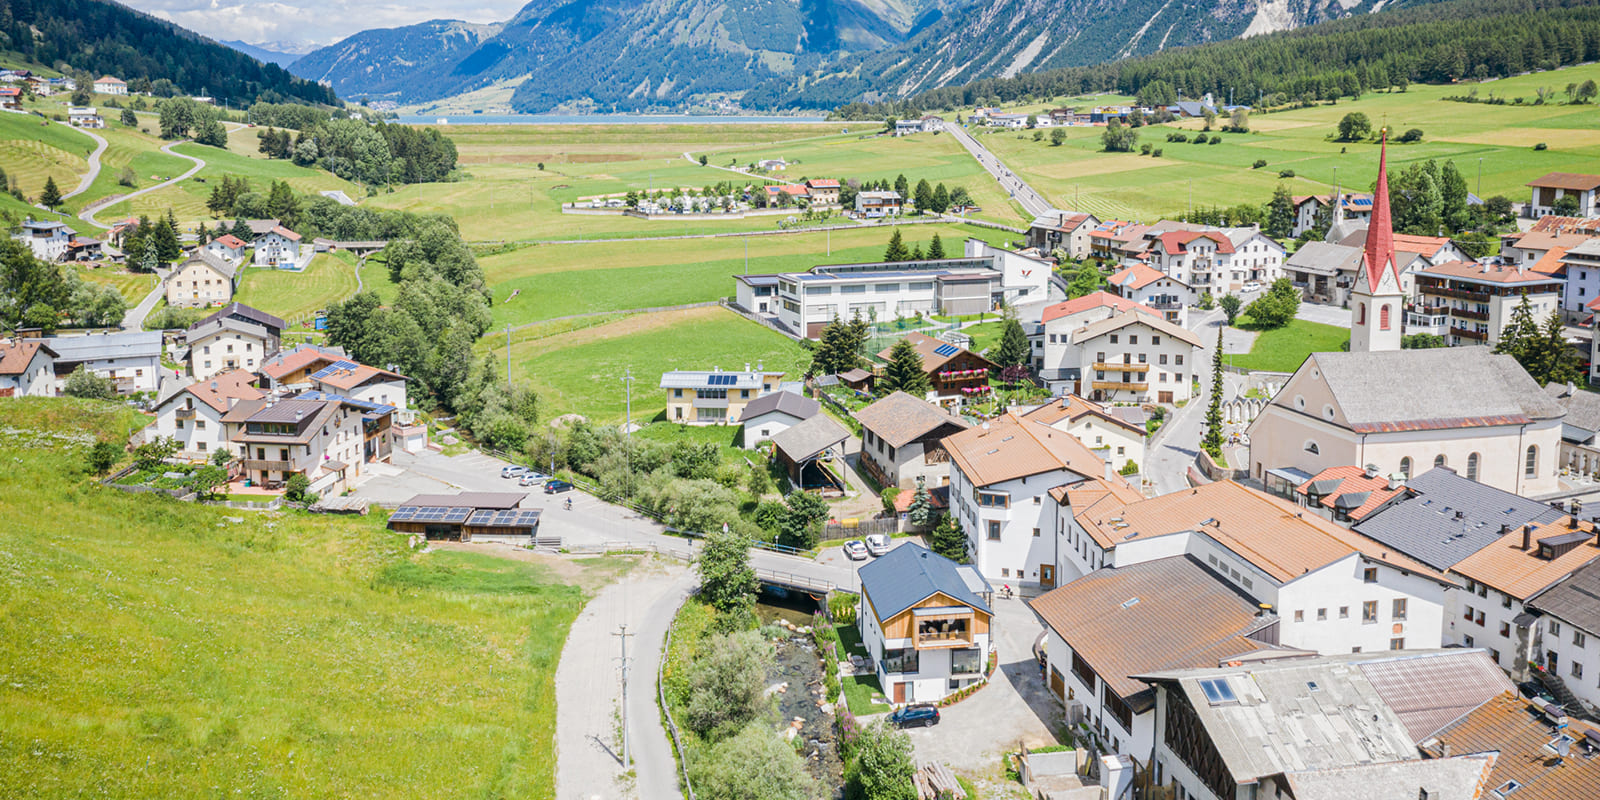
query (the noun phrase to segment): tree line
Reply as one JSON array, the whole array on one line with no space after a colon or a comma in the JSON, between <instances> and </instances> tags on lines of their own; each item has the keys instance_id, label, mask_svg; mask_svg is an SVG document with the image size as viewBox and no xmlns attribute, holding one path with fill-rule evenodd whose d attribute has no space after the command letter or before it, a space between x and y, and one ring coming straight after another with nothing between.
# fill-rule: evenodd
<instances>
[{"instance_id":1,"label":"tree line","mask_svg":"<svg viewBox=\"0 0 1600 800\"><path fill-rule=\"evenodd\" d=\"M37 259L27 245L8 236L0 240L0 324L7 328L38 328L48 333L62 327L102 327L119 323L127 309L124 300L115 288L86 281L69 265Z\"/></svg>"},{"instance_id":2,"label":"tree line","mask_svg":"<svg viewBox=\"0 0 1600 800\"><path fill-rule=\"evenodd\" d=\"M319 167L343 178L371 186L445 181L455 169L458 156L454 142L433 128L420 128L347 118L329 118L310 126L302 128L292 138L288 131L270 127L258 130L259 151L270 158L289 160L298 165Z\"/></svg>"}]
</instances>

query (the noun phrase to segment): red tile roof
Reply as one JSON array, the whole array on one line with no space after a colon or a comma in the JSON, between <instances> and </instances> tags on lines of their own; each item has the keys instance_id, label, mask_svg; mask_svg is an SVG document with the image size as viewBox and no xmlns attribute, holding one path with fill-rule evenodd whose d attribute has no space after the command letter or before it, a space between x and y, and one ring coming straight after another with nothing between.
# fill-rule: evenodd
<instances>
[{"instance_id":1,"label":"red tile roof","mask_svg":"<svg viewBox=\"0 0 1600 800\"><path fill-rule=\"evenodd\" d=\"M1434 277L1470 279L1483 282L1509 285L1533 283L1547 283L1555 280L1552 275L1513 265L1485 265L1475 262L1451 261L1424 268L1416 274ZM1425 294L1429 291L1424 288L1419 291Z\"/></svg>"},{"instance_id":2,"label":"red tile roof","mask_svg":"<svg viewBox=\"0 0 1600 800\"><path fill-rule=\"evenodd\" d=\"M835 179L809 179L804 183L813 188L840 188L840 182Z\"/></svg>"},{"instance_id":3,"label":"red tile roof","mask_svg":"<svg viewBox=\"0 0 1600 800\"><path fill-rule=\"evenodd\" d=\"M25 371L36 355L41 349L48 355L55 357L55 353L43 344L39 342L13 341L9 342L0 342L0 375L20 375Z\"/></svg>"},{"instance_id":4,"label":"red tile roof","mask_svg":"<svg viewBox=\"0 0 1600 800\"><path fill-rule=\"evenodd\" d=\"M1384 503L1405 491L1401 487L1389 488L1389 479L1381 475L1368 477L1364 468L1353 466L1336 466L1325 469L1297 487L1296 492L1307 497L1311 488L1320 481L1336 480L1340 481L1335 490L1321 496L1322 505L1330 507L1342 496L1359 493L1368 493L1368 498L1358 507L1349 511L1351 520L1360 520Z\"/></svg>"},{"instance_id":5,"label":"red tile roof","mask_svg":"<svg viewBox=\"0 0 1600 800\"><path fill-rule=\"evenodd\" d=\"M1600 785L1600 758L1583 756L1585 738L1595 727L1571 718L1563 732L1577 740L1572 753L1558 765L1553 763L1553 754L1544 746L1555 738L1557 732L1542 717L1542 710L1513 692L1506 692L1485 703L1421 745L1424 752L1431 757L1442 757L1445 745L1454 756L1493 752L1499 754L1488 781L1491 790L1514 780L1521 787L1515 790L1515 800L1593 800Z\"/></svg>"},{"instance_id":6,"label":"red tile roof","mask_svg":"<svg viewBox=\"0 0 1600 800\"><path fill-rule=\"evenodd\" d=\"M1230 239L1220 231L1174 231L1162 234L1158 239L1167 253L1175 253L1184 252L1188 245L1198 239L1209 239L1217 244L1217 253L1234 253L1234 247Z\"/></svg>"},{"instance_id":7,"label":"red tile roof","mask_svg":"<svg viewBox=\"0 0 1600 800\"><path fill-rule=\"evenodd\" d=\"M244 400L255 400L266 396L266 392L253 386L254 374L241 369L235 369L214 376L207 380L194 383L181 390L178 394L189 394L217 411L226 412L230 407L229 399Z\"/></svg>"},{"instance_id":8,"label":"red tile roof","mask_svg":"<svg viewBox=\"0 0 1600 800\"><path fill-rule=\"evenodd\" d=\"M1108 281L1113 285L1136 289L1140 289L1168 276L1145 263L1141 262L1128 267L1112 276Z\"/></svg>"},{"instance_id":9,"label":"red tile roof","mask_svg":"<svg viewBox=\"0 0 1600 800\"><path fill-rule=\"evenodd\" d=\"M1041 321L1046 322L1063 317L1101 307L1109 307L1119 311L1138 310L1153 316L1161 316L1155 310L1131 300L1103 291L1098 291L1091 294L1048 307L1043 312Z\"/></svg>"},{"instance_id":10,"label":"red tile roof","mask_svg":"<svg viewBox=\"0 0 1600 800\"><path fill-rule=\"evenodd\" d=\"M248 246L245 242L231 234L226 234L213 240L231 249L242 249Z\"/></svg>"},{"instance_id":11,"label":"red tile roof","mask_svg":"<svg viewBox=\"0 0 1600 800\"><path fill-rule=\"evenodd\" d=\"M301 241L301 235L281 226L276 226L269 232L277 234L292 241Z\"/></svg>"},{"instance_id":12,"label":"red tile roof","mask_svg":"<svg viewBox=\"0 0 1600 800\"><path fill-rule=\"evenodd\" d=\"M1555 188L1579 191L1585 191L1600 188L1600 176L1583 174L1553 172L1527 183L1528 187Z\"/></svg>"},{"instance_id":13,"label":"red tile roof","mask_svg":"<svg viewBox=\"0 0 1600 800\"><path fill-rule=\"evenodd\" d=\"M338 356L320 351L314 348L303 348L284 353L262 364L261 371L275 380L281 380L286 376L306 368L319 361L331 363L342 359Z\"/></svg>"}]
</instances>

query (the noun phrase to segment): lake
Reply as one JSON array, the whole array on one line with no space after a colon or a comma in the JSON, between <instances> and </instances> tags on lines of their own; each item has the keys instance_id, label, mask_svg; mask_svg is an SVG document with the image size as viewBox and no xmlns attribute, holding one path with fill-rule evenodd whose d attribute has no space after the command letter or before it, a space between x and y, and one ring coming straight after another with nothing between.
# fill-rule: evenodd
<instances>
[{"instance_id":1,"label":"lake","mask_svg":"<svg viewBox=\"0 0 1600 800\"><path fill-rule=\"evenodd\" d=\"M834 124L821 117L780 116L660 115L605 114L597 115L507 115L469 114L465 115L404 115L397 118L398 123L412 125L432 125L436 124L457 125L620 125L632 124L707 125L798 124Z\"/></svg>"}]
</instances>

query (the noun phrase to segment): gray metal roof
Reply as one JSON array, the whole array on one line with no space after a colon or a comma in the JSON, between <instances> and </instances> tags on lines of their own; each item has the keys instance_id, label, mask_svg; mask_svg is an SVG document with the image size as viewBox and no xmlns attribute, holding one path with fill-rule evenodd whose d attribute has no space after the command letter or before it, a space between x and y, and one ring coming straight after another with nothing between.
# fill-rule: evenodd
<instances>
[{"instance_id":1,"label":"gray metal roof","mask_svg":"<svg viewBox=\"0 0 1600 800\"><path fill-rule=\"evenodd\" d=\"M849 432L825 414L817 414L791 427L777 433L771 439L775 447L783 452L791 459L798 462L814 456L829 448L840 444L851 436Z\"/></svg>"},{"instance_id":2,"label":"gray metal roof","mask_svg":"<svg viewBox=\"0 0 1600 800\"><path fill-rule=\"evenodd\" d=\"M57 354L56 363L70 363L114 359L145 358L159 358L162 345L162 334L158 331L145 332L137 331L76 336L64 336L30 340L43 342Z\"/></svg>"},{"instance_id":3,"label":"gray metal roof","mask_svg":"<svg viewBox=\"0 0 1600 800\"><path fill-rule=\"evenodd\" d=\"M229 330L250 335L264 340L273 338L265 327L232 317L224 317L196 324L185 332L185 343L196 342L206 337L224 330Z\"/></svg>"},{"instance_id":4,"label":"gray metal roof","mask_svg":"<svg viewBox=\"0 0 1600 800\"><path fill-rule=\"evenodd\" d=\"M238 302L232 302L201 320L196 326L226 317L232 317L255 323L270 329L282 330L288 327L287 323L281 318Z\"/></svg>"},{"instance_id":5,"label":"gray metal roof","mask_svg":"<svg viewBox=\"0 0 1600 800\"><path fill-rule=\"evenodd\" d=\"M886 554L862 566L859 573L863 594L868 597L880 620L887 620L937 593L942 593L975 609L988 613L990 609L979 594L973 591L956 563L915 543L906 543L892 549Z\"/></svg>"},{"instance_id":6,"label":"gray metal roof","mask_svg":"<svg viewBox=\"0 0 1600 800\"><path fill-rule=\"evenodd\" d=\"M663 373L660 383L661 389L761 389L764 372L735 372L715 370L710 371L694 370L676 370Z\"/></svg>"},{"instance_id":7,"label":"gray metal roof","mask_svg":"<svg viewBox=\"0 0 1600 800\"><path fill-rule=\"evenodd\" d=\"M1409 480L1406 485L1408 498L1382 507L1354 526L1357 532L1391 547L1436 569L1448 569L1499 539L1501 526L1509 526L1514 536L1522 525L1552 523L1562 518L1562 513L1547 505L1465 478L1446 467L1430 470Z\"/></svg>"},{"instance_id":8,"label":"gray metal roof","mask_svg":"<svg viewBox=\"0 0 1600 800\"><path fill-rule=\"evenodd\" d=\"M1362 248L1324 242L1310 241L1303 245L1284 262L1285 268L1304 271L1326 276L1332 276L1342 272L1353 272L1361 265Z\"/></svg>"},{"instance_id":9,"label":"gray metal roof","mask_svg":"<svg viewBox=\"0 0 1600 800\"><path fill-rule=\"evenodd\" d=\"M1563 425L1589 434L1582 441L1590 440L1600 429L1600 394L1572 387L1567 384L1546 384L1545 391L1566 409L1566 415L1563 419Z\"/></svg>"},{"instance_id":10,"label":"gray metal roof","mask_svg":"<svg viewBox=\"0 0 1600 800\"><path fill-rule=\"evenodd\" d=\"M1296 800L1394 800L1398 798L1437 798L1441 800L1477 800L1495 762L1491 753L1448 758L1350 766L1290 773L1284 777Z\"/></svg>"},{"instance_id":11,"label":"gray metal roof","mask_svg":"<svg viewBox=\"0 0 1600 800\"><path fill-rule=\"evenodd\" d=\"M1527 606L1548 615L1558 618L1583 629L1593 635L1600 635L1600 559L1574 571L1565 579L1539 593L1529 600Z\"/></svg>"},{"instance_id":12,"label":"gray metal roof","mask_svg":"<svg viewBox=\"0 0 1600 800\"><path fill-rule=\"evenodd\" d=\"M1548 396L1511 355L1494 355L1487 347L1455 347L1374 352L1315 352L1309 359L1319 369L1350 427L1356 430L1399 430L1451 428L1523 423L1532 420L1561 418L1565 413L1559 402Z\"/></svg>"},{"instance_id":13,"label":"gray metal roof","mask_svg":"<svg viewBox=\"0 0 1600 800\"><path fill-rule=\"evenodd\" d=\"M815 400L794 392L786 391L777 391L762 396L748 403L741 414L741 419L748 420L769 413L778 412L786 414L798 420L808 419L820 412L820 404Z\"/></svg>"},{"instance_id":14,"label":"gray metal roof","mask_svg":"<svg viewBox=\"0 0 1600 800\"><path fill-rule=\"evenodd\" d=\"M298 423L314 417L331 405L337 405L337 401L309 400L290 398L277 401L269 405L264 405L257 411L249 416L247 421L257 423Z\"/></svg>"}]
</instances>

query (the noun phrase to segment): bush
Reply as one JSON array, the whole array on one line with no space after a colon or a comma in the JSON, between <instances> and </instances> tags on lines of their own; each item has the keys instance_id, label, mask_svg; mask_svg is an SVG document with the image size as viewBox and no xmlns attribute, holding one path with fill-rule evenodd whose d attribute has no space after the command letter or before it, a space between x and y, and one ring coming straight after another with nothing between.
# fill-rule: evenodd
<instances>
[{"instance_id":1,"label":"bush","mask_svg":"<svg viewBox=\"0 0 1600 800\"><path fill-rule=\"evenodd\" d=\"M839 624L852 624L856 623L859 598L856 594L837 592L828 597L828 605L829 613L835 622Z\"/></svg>"},{"instance_id":2,"label":"bush","mask_svg":"<svg viewBox=\"0 0 1600 800\"><path fill-rule=\"evenodd\" d=\"M845 766L846 796L854 800L913 800L918 796L912 780L915 769L909 737L905 732L889 727L880 721L862 730L852 758Z\"/></svg>"},{"instance_id":3,"label":"bush","mask_svg":"<svg viewBox=\"0 0 1600 800\"><path fill-rule=\"evenodd\" d=\"M1536 151L1544 151L1548 149L1548 145L1544 142L1540 142L1535 145L1533 149Z\"/></svg>"},{"instance_id":4,"label":"bush","mask_svg":"<svg viewBox=\"0 0 1600 800\"><path fill-rule=\"evenodd\" d=\"M691 780L699 795L710 798L760 798L764 800L807 800L820 795L815 780L808 774L801 758L791 746L762 725L750 725L731 737L707 749L690 764Z\"/></svg>"},{"instance_id":5,"label":"bush","mask_svg":"<svg viewBox=\"0 0 1600 800\"><path fill-rule=\"evenodd\" d=\"M88 370L81 364L77 370L70 374L63 389L65 396L89 399L112 400L117 397L116 385L109 379Z\"/></svg>"},{"instance_id":6,"label":"bush","mask_svg":"<svg viewBox=\"0 0 1600 800\"><path fill-rule=\"evenodd\" d=\"M883 489L880 494L883 510L885 514L892 515L896 514L895 503L901 491L899 487L891 486Z\"/></svg>"},{"instance_id":7,"label":"bush","mask_svg":"<svg viewBox=\"0 0 1600 800\"><path fill-rule=\"evenodd\" d=\"M1421 129L1415 128L1407 130L1396 140L1401 143L1414 143L1422 141L1424 133Z\"/></svg>"},{"instance_id":8,"label":"bush","mask_svg":"<svg viewBox=\"0 0 1600 800\"><path fill-rule=\"evenodd\" d=\"M102 475L109 471L119 459L122 453L122 449L109 442L100 441L95 443L87 455L87 464L91 472L97 475Z\"/></svg>"},{"instance_id":9,"label":"bush","mask_svg":"<svg viewBox=\"0 0 1600 800\"><path fill-rule=\"evenodd\" d=\"M306 500L309 487L309 480L304 473L294 473L286 480L286 494L289 499L297 502Z\"/></svg>"},{"instance_id":10,"label":"bush","mask_svg":"<svg viewBox=\"0 0 1600 800\"><path fill-rule=\"evenodd\" d=\"M1295 171L1291 169L1286 169L1288 170L1283 170L1278 173L1278 177L1283 178L1295 178Z\"/></svg>"},{"instance_id":11,"label":"bush","mask_svg":"<svg viewBox=\"0 0 1600 800\"><path fill-rule=\"evenodd\" d=\"M1155 148L1151 154L1153 158L1160 158L1163 154L1163 150L1160 148Z\"/></svg>"},{"instance_id":12,"label":"bush","mask_svg":"<svg viewBox=\"0 0 1600 800\"><path fill-rule=\"evenodd\" d=\"M1252 169L1259 169L1266 166L1268 162L1264 159L1258 159L1253 162Z\"/></svg>"},{"instance_id":13,"label":"bush","mask_svg":"<svg viewBox=\"0 0 1600 800\"><path fill-rule=\"evenodd\" d=\"M771 646L755 631L716 635L697 646L697 656L688 666L686 678L688 692L682 719L689 728L703 737L715 740L729 737L763 714L770 706L766 692L766 676L773 659Z\"/></svg>"},{"instance_id":14,"label":"bush","mask_svg":"<svg viewBox=\"0 0 1600 800\"><path fill-rule=\"evenodd\" d=\"M1125 477L1138 474L1139 470L1139 465L1134 461L1130 459L1119 471L1119 474Z\"/></svg>"},{"instance_id":15,"label":"bush","mask_svg":"<svg viewBox=\"0 0 1600 800\"><path fill-rule=\"evenodd\" d=\"M1208 144L1212 145L1216 145L1222 143L1222 138L1218 135L1214 135L1209 138Z\"/></svg>"}]
</instances>

